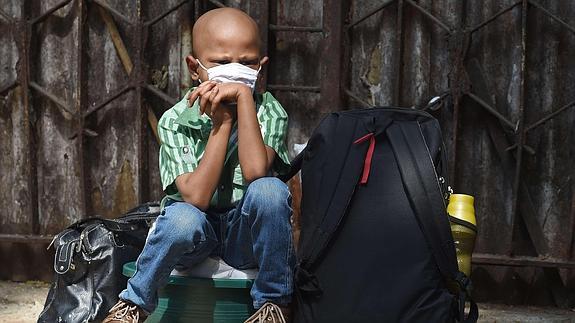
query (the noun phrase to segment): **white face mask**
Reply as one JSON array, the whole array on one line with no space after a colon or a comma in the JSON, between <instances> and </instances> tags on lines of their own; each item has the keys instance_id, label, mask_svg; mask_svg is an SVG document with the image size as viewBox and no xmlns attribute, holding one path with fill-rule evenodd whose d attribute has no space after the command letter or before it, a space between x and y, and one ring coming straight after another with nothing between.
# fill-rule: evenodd
<instances>
[{"instance_id":1,"label":"white face mask","mask_svg":"<svg viewBox=\"0 0 575 323\"><path fill-rule=\"evenodd\" d=\"M256 70L242 64L236 63L231 63L219 65L210 68L206 68L198 59L199 66L204 69L208 74L208 79L218 82L225 83L242 83L248 86L253 92L261 66Z\"/></svg>"}]
</instances>

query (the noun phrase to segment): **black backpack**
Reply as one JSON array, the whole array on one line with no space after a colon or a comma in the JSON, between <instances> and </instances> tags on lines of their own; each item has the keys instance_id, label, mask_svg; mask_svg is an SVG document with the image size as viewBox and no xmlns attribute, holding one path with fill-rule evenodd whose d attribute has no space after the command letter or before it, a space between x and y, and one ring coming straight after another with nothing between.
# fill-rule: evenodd
<instances>
[{"instance_id":1,"label":"black backpack","mask_svg":"<svg viewBox=\"0 0 575 323\"><path fill-rule=\"evenodd\" d=\"M305 150L294 159L292 171L284 177L289 178L301 168L302 192L301 232L295 278L295 322L473 322L477 320L477 306L471 301L470 314L466 318L464 312L470 280L458 270L455 250L444 199L449 195L446 174L446 156L438 121L425 112L419 110L396 108L372 108L332 113L323 119L312 135Z\"/></svg>"},{"instance_id":2,"label":"black backpack","mask_svg":"<svg viewBox=\"0 0 575 323\"><path fill-rule=\"evenodd\" d=\"M68 323L85 322L101 322L108 313L109 309L117 302L119 293L126 287L127 279L122 273L122 268L125 263L136 259L143 248L149 227L159 214L160 207L157 201L140 205L118 219L106 219L94 217L74 223L55 237L53 243L55 250L54 268L55 274L43 310L39 315L38 322L43 323L64 322Z\"/></svg>"}]
</instances>

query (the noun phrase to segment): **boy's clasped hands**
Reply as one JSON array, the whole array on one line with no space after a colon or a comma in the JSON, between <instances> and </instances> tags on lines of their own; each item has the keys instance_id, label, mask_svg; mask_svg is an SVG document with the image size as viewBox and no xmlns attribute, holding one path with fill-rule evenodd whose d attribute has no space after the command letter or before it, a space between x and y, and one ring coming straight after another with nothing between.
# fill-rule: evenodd
<instances>
[{"instance_id":1,"label":"boy's clasped hands","mask_svg":"<svg viewBox=\"0 0 575 323\"><path fill-rule=\"evenodd\" d=\"M211 118L214 125L219 125L225 122L233 123L237 117L237 107L246 106L254 106L252 94L252 90L245 84L232 82L224 83L209 80L203 82L188 95L188 105L192 107L196 100L199 100L199 111L200 115L205 113ZM244 100L253 102L247 105L236 105L236 103Z\"/></svg>"}]
</instances>

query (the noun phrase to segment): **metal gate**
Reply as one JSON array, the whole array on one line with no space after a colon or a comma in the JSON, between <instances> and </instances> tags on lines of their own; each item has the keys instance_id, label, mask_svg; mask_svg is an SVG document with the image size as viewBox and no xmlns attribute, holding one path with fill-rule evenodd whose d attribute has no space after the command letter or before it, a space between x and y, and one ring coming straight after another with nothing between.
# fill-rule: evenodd
<instances>
[{"instance_id":1,"label":"metal gate","mask_svg":"<svg viewBox=\"0 0 575 323\"><path fill-rule=\"evenodd\" d=\"M228 1L202 0L136 1L104 0L0 0L0 147L4 153L0 157L0 258L6 266L0 269L0 277L13 279L50 278L51 255L44 250L51 236L72 222L89 215L115 216L138 202L161 198L157 161L158 142L154 134L158 117L192 84L182 58L191 51L191 27L195 18L208 9L227 5L241 8L257 20L271 60L259 85L274 93L290 114L289 148L304 143L323 114L339 109L378 105L393 105L427 109L441 120L450 155L450 176L456 191L475 195L479 230L473 273L478 300L573 306L575 201L572 160L575 156L575 54L575 26L569 19L575 16L575 4L569 1L517 0L470 1L452 0L323 0ZM439 97L431 107L426 104L432 97Z\"/></svg>"}]
</instances>

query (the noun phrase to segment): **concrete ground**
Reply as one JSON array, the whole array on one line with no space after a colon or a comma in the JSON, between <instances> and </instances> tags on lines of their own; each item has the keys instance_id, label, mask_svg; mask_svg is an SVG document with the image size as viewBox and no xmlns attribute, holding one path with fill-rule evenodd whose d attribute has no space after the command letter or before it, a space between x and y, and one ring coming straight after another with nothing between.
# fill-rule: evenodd
<instances>
[{"instance_id":1,"label":"concrete ground","mask_svg":"<svg viewBox=\"0 0 575 323\"><path fill-rule=\"evenodd\" d=\"M39 314L42 310L49 286L46 282L35 282L17 283L4 281L0 281L0 323L21 323L36 322Z\"/></svg>"},{"instance_id":2,"label":"concrete ground","mask_svg":"<svg viewBox=\"0 0 575 323\"><path fill-rule=\"evenodd\" d=\"M31 323L36 322L38 316L42 309L48 290L49 284L41 282L35 282L17 283L4 281L0 281L0 323ZM565 310L553 308L545 308L509 306L490 304L480 304L480 317L479 322L488 323L538 323L542 322L561 323L575 323L575 310Z\"/></svg>"},{"instance_id":3,"label":"concrete ground","mask_svg":"<svg viewBox=\"0 0 575 323\"><path fill-rule=\"evenodd\" d=\"M523 306L511 306L495 304L479 304L480 310L479 322L490 323L533 323L537 322L570 323L575 323L575 309L567 310L552 308L529 307Z\"/></svg>"}]
</instances>

